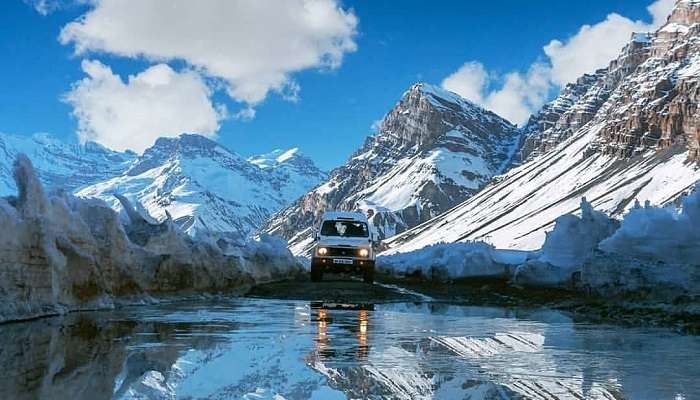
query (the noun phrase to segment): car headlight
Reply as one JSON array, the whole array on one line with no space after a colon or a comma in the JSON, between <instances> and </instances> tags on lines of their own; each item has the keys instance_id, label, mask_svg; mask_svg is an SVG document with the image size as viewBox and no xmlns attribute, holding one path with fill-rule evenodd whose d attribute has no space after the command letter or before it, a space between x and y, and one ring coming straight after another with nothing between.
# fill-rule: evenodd
<instances>
[{"instance_id":1,"label":"car headlight","mask_svg":"<svg viewBox=\"0 0 700 400\"><path fill-rule=\"evenodd\" d=\"M318 248L318 254L321 255L326 255L328 253L328 249L323 247L319 247L321 248Z\"/></svg>"},{"instance_id":2,"label":"car headlight","mask_svg":"<svg viewBox=\"0 0 700 400\"><path fill-rule=\"evenodd\" d=\"M362 257L368 257L369 255L369 250L364 248L359 250L359 256Z\"/></svg>"}]
</instances>

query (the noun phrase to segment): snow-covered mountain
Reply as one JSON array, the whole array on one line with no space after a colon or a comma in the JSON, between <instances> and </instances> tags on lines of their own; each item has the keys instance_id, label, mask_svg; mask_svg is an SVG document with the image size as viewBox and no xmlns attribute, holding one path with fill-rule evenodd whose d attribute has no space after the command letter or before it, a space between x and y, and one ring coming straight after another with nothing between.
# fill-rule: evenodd
<instances>
[{"instance_id":1,"label":"snow-covered mountain","mask_svg":"<svg viewBox=\"0 0 700 400\"><path fill-rule=\"evenodd\" d=\"M112 178L121 174L136 160L137 156L134 152L115 152L95 143L87 143L83 145L65 143L47 134L37 134L30 137L0 133L0 196L13 195L18 193L12 173L12 166L18 153L23 153L29 156L40 176L42 183L48 188L62 188L71 191Z\"/></svg>"},{"instance_id":2,"label":"snow-covered mountain","mask_svg":"<svg viewBox=\"0 0 700 400\"><path fill-rule=\"evenodd\" d=\"M389 252L414 250L438 242L454 242L481 239L502 248L537 249L544 243L545 233L560 215L579 211L580 198L585 196L595 208L617 217L633 206L635 199L663 205L673 202L700 178L700 109L700 0L679 0L665 25L652 34L635 34L616 60L607 68L585 76L565 88L560 96L529 121L520 155L523 164L500 177L477 194L445 214L391 239Z\"/></svg>"},{"instance_id":3,"label":"snow-covered mountain","mask_svg":"<svg viewBox=\"0 0 700 400\"><path fill-rule=\"evenodd\" d=\"M382 237L389 237L426 221L446 211L478 191L509 164L520 140L518 129L502 118L477 106L455 94L430 85L419 83L407 90L398 103L384 118L377 134L367 138L363 146L352 155L346 164L334 170L327 181L270 219L262 230L289 239L292 251L298 254L306 251L311 241L312 226L325 210L362 210L373 209L376 213L372 221Z\"/></svg>"},{"instance_id":4,"label":"snow-covered mountain","mask_svg":"<svg viewBox=\"0 0 700 400\"><path fill-rule=\"evenodd\" d=\"M79 196L101 198L117 208L121 207L112 193L119 193L144 207L147 212L155 218L164 219L167 211L176 223L192 236L201 231L234 233L245 236L258 228L271 214L287 205L325 179L325 174L295 149L287 151L279 150L267 155L252 157L249 161L206 137L186 134L176 138L160 138L121 175L87 187L77 192Z\"/></svg>"}]
</instances>

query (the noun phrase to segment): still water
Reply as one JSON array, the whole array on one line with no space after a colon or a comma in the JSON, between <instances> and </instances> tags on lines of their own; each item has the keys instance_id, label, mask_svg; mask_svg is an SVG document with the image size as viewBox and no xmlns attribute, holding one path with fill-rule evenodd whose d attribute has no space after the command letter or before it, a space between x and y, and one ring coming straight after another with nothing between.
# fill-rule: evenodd
<instances>
[{"instance_id":1,"label":"still water","mask_svg":"<svg viewBox=\"0 0 700 400\"><path fill-rule=\"evenodd\" d=\"M345 305L241 298L193 303L177 303L71 315L28 322L0 325L0 399L337 399L355 398L428 399L700 399L700 337L678 335L666 330L636 329L574 323L564 314L549 310L521 310L420 303Z\"/></svg>"}]
</instances>

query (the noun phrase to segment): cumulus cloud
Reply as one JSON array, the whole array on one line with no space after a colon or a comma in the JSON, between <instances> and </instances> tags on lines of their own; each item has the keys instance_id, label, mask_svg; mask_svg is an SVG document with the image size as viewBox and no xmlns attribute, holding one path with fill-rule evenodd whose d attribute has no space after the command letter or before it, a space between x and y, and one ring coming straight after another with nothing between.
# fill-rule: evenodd
<instances>
[{"instance_id":1,"label":"cumulus cloud","mask_svg":"<svg viewBox=\"0 0 700 400\"><path fill-rule=\"evenodd\" d=\"M298 97L299 87L290 76L296 72L311 68L332 69L340 66L345 54L357 50L355 42L357 19L352 11L344 10L336 0L210 0L202 1L180 0L94 0L88 12L62 29L59 38L63 44L74 44L76 53L103 52L133 58L141 57L158 62L183 60L206 75L224 80L231 97L252 106L264 100L270 91L275 91L292 100Z\"/></svg>"},{"instance_id":2,"label":"cumulus cloud","mask_svg":"<svg viewBox=\"0 0 700 400\"><path fill-rule=\"evenodd\" d=\"M664 24L668 15L675 4L675 0L658 0L649 6L648 10L652 18L652 22L635 21L615 13L609 14L605 20L596 24L582 26L576 35L563 42L559 40L553 40L543 48L552 66L552 79L555 84L562 86L575 80L585 73L589 73L605 66L618 55L620 51L629 41L632 33L652 31Z\"/></svg>"},{"instance_id":3,"label":"cumulus cloud","mask_svg":"<svg viewBox=\"0 0 700 400\"><path fill-rule=\"evenodd\" d=\"M467 62L460 69L443 80L442 85L445 89L452 91L473 102L493 111L512 122L518 124L525 123L533 111L539 108L546 102L551 88L550 79L550 67L540 63L533 64L525 74L513 72L501 77L488 72L482 64L477 62Z\"/></svg>"},{"instance_id":4,"label":"cumulus cloud","mask_svg":"<svg viewBox=\"0 0 700 400\"><path fill-rule=\"evenodd\" d=\"M485 104L485 97L489 96L484 92L490 81L490 77L483 64L473 61L464 64L455 72L443 80L442 87L459 94L463 97L477 104Z\"/></svg>"},{"instance_id":5,"label":"cumulus cloud","mask_svg":"<svg viewBox=\"0 0 700 400\"><path fill-rule=\"evenodd\" d=\"M543 62L539 61L530 66L526 73L512 72L502 76L489 72L481 63L473 61L466 63L442 81L443 87L491 110L517 124L522 124L547 101L551 90L574 81L585 73L590 73L609 64L629 41L633 32L653 31L663 25L674 6L676 0L657 0L647 8L651 17L652 22L635 21L615 13L609 14L606 19L596 24L582 26L576 34L565 40L553 40L543 48L547 59Z\"/></svg>"},{"instance_id":6,"label":"cumulus cloud","mask_svg":"<svg viewBox=\"0 0 700 400\"><path fill-rule=\"evenodd\" d=\"M108 67L98 61L84 60L81 66L87 77L75 83L71 91L64 96L64 100L73 106L73 113L78 121L78 134L81 141L94 141L116 150L130 149L140 152L153 144L158 137L173 137L185 132L195 132L209 136L214 136L226 114L225 107L213 105L210 98L211 92L199 74L188 70L177 72L165 64L157 64L138 74L129 76L125 82Z\"/></svg>"}]
</instances>

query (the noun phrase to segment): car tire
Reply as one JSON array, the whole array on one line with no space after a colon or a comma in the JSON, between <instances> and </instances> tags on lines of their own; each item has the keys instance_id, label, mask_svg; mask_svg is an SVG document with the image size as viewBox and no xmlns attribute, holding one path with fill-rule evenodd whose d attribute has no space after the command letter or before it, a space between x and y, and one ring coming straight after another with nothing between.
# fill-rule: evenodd
<instances>
[{"instance_id":1,"label":"car tire","mask_svg":"<svg viewBox=\"0 0 700 400\"><path fill-rule=\"evenodd\" d=\"M312 282L321 282L323 278L323 271L320 265L319 265L314 262L312 262L311 267L310 277Z\"/></svg>"},{"instance_id":2,"label":"car tire","mask_svg":"<svg viewBox=\"0 0 700 400\"><path fill-rule=\"evenodd\" d=\"M370 284L374 284L375 270L374 265L370 265L366 267L365 267L363 271L363 279L364 283Z\"/></svg>"}]
</instances>

